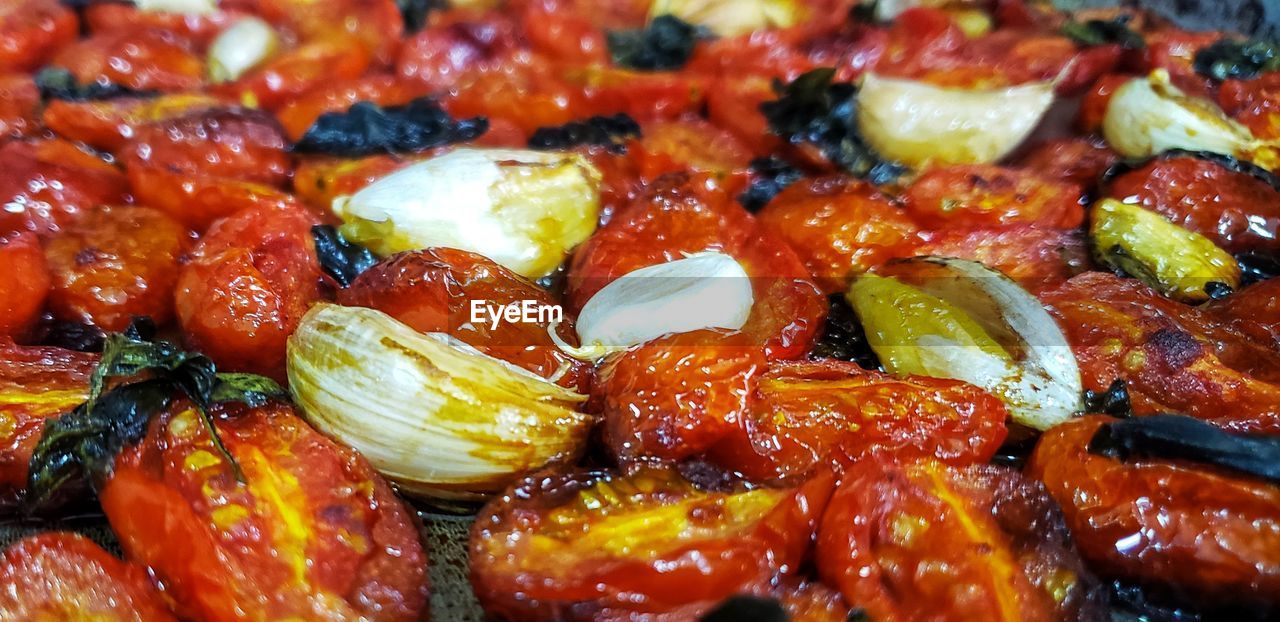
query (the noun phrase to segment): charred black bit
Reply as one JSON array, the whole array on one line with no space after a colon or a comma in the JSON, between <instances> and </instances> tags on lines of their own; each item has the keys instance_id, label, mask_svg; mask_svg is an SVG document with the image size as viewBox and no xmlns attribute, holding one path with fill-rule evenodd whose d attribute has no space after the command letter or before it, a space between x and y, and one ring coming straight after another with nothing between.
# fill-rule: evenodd
<instances>
[{"instance_id":1,"label":"charred black bit","mask_svg":"<svg viewBox=\"0 0 1280 622\"><path fill-rule=\"evenodd\" d=\"M793 144L809 143L818 148L827 159L847 172L876 184L889 183L908 171L903 165L883 160L863 141L856 127L856 87L848 83L834 83L835 68L820 68L809 71L787 85L775 80L774 87L779 99L762 103L760 107L769 124L771 131Z\"/></svg>"},{"instance_id":2,"label":"charred black bit","mask_svg":"<svg viewBox=\"0 0 1280 622\"><path fill-rule=\"evenodd\" d=\"M1235 290L1228 284L1216 281L1211 281L1205 285L1205 291L1211 300L1217 300L1225 297L1229 295Z\"/></svg>"},{"instance_id":3,"label":"charred black bit","mask_svg":"<svg viewBox=\"0 0 1280 622\"><path fill-rule=\"evenodd\" d=\"M1198 51L1194 59L1195 72L1205 77L1220 81L1231 79L1251 79L1268 72L1280 70L1280 46L1273 42L1258 40L1247 40L1224 38Z\"/></svg>"},{"instance_id":4,"label":"charred black bit","mask_svg":"<svg viewBox=\"0 0 1280 622\"><path fill-rule=\"evenodd\" d=\"M1211 162L1219 165L1231 171L1248 175L1266 183L1280 193L1280 177L1273 173L1251 162L1241 160L1229 155L1205 151L1193 151L1178 149L1173 149L1161 153L1151 158L1120 162L1111 166L1104 174L1102 178L1103 183L1109 182L1119 175L1144 167L1152 161L1183 157L1188 157Z\"/></svg>"},{"instance_id":5,"label":"charred black bit","mask_svg":"<svg viewBox=\"0 0 1280 622\"><path fill-rule=\"evenodd\" d=\"M1280 257L1273 255L1256 251L1245 251L1234 256L1241 270L1241 287L1280 276Z\"/></svg>"},{"instance_id":6,"label":"charred black bit","mask_svg":"<svg viewBox=\"0 0 1280 622\"><path fill-rule=\"evenodd\" d=\"M140 91L109 82L93 82L79 85L71 72L63 67L50 66L42 69L34 75L34 80L42 98L46 100L87 101L104 100L123 97L154 97L157 93L153 91Z\"/></svg>"},{"instance_id":7,"label":"charred black bit","mask_svg":"<svg viewBox=\"0 0 1280 622\"><path fill-rule=\"evenodd\" d=\"M40 345L50 346L83 352L101 352L105 339L105 333L98 327L90 324L75 322L57 322L49 325L44 329L43 336L39 341Z\"/></svg>"},{"instance_id":8,"label":"charred black bit","mask_svg":"<svg viewBox=\"0 0 1280 622\"><path fill-rule=\"evenodd\" d=\"M625 153L625 142L630 139L640 137L641 129L638 123L624 112L609 116L593 116L583 121L575 121L559 126L538 128L529 139L528 144L529 148L545 150L567 149L582 145L592 145L605 146L613 153Z\"/></svg>"},{"instance_id":9,"label":"charred black bit","mask_svg":"<svg viewBox=\"0 0 1280 622\"><path fill-rule=\"evenodd\" d=\"M874 23L878 22L877 16L878 0L864 0L854 4L849 10L848 17L849 21L857 23Z\"/></svg>"},{"instance_id":10,"label":"charred black bit","mask_svg":"<svg viewBox=\"0 0 1280 622\"><path fill-rule=\"evenodd\" d=\"M872 622L872 619L865 609L858 607L850 610L846 618L846 622Z\"/></svg>"},{"instance_id":11,"label":"charred black bit","mask_svg":"<svg viewBox=\"0 0 1280 622\"><path fill-rule=\"evenodd\" d=\"M221 441L207 408L215 403L238 402L255 408L272 399L287 399L287 392L274 381L254 374L218 373L213 362L202 354L186 352L167 342L141 340L137 327L125 333L113 333L106 337L102 358L91 377L86 401L70 412L48 421L30 460L27 493L31 512L45 513L86 491L95 489L110 475L118 451L141 440L151 418L165 410L179 394L191 400L207 429L216 448L225 458L239 480L244 481L239 465ZM109 380L127 380L107 390Z\"/></svg>"},{"instance_id":12,"label":"charred black bit","mask_svg":"<svg viewBox=\"0 0 1280 622\"><path fill-rule=\"evenodd\" d=\"M447 4L442 0L395 0L402 16L406 33L416 33L426 26L430 12L447 8Z\"/></svg>"},{"instance_id":13,"label":"charred black bit","mask_svg":"<svg viewBox=\"0 0 1280 622\"><path fill-rule=\"evenodd\" d=\"M488 120L483 117L455 120L431 97L422 97L402 106L383 108L371 102L358 102L345 112L329 112L320 116L293 148L297 152L318 153L347 157L357 157L383 153L397 153L416 152L443 145L473 140L488 130Z\"/></svg>"},{"instance_id":14,"label":"charred black bit","mask_svg":"<svg viewBox=\"0 0 1280 622\"><path fill-rule=\"evenodd\" d=\"M655 71L680 69L687 63L701 34L699 28L672 15L661 15L651 21L646 28L633 30L611 31L606 34L607 43L613 63L619 66L639 70Z\"/></svg>"},{"instance_id":15,"label":"charred black bit","mask_svg":"<svg viewBox=\"0 0 1280 622\"><path fill-rule=\"evenodd\" d=\"M1063 35L1071 39L1077 44L1085 46L1096 46L1110 44L1117 44L1127 50L1138 50L1145 49L1146 45L1141 35L1128 27L1130 16L1122 15L1110 20L1091 19L1084 22L1069 21L1059 30Z\"/></svg>"},{"instance_id":16,"label":"charred black bit","mask_svg":"<svg viewBox=\"0 0 1280 622\"><path fill-rule=\"evenodd\" d=\"M789 618L786 612L777 600L744 595L739 595L727 598L713 609L700 618L700 622L788 622Z\"/></svg>"},{"instance_id":17,"label":"charred black bit","mask_svg":"<svg viewBox=\"0 0 1280 622\"><path fill-rule=\"evenodd\" d=\"M1189 609L1166 603L1143 587L1116 580L1109 585L1110 600L1113 611L1112 621L1119 622L1199 622L1203 619L1201 615Z\"/></svg>"},{"instance_id":18,"label":"charred black bit","mask_svg":"<svg viewBox=\"0 0 1280 622\"><path fill-rule=\"evenodd\" d=\"M1229 433L1211 424L1185 415L1160 414L1121 420L1104 424L1098 429L1088 445L1088 452L1122 460L1173 460L1193 462L1263 479L1271 483L1280 484L1280 438Z\"/></svg>"},{"instance_id":19,"label":"charred black bit","mask_svg":"<svg viewBox=\"0 0 1280 622\"><path fill-rule=\"evenodd\" d=\"M833 294L828 297L829 311L822 334L810 354L811 359L833 359L855 362L864 369L879 370L883 369L877 356L870 346L863 328L851 306L842 294Z\"/></svg>"},{"instance_id":20,"label":"charred black bit","mask_svg":"<svg viewBox=\"0 0 1280 622\"><path fill-rule=\"evenodd\" d=\"M377 263L378 259L369 249L345 239L332 225L316 225L311 228L315 248L320 265L324 272L330 276L342 287L347 287L363 272Z\"/></svg>"},{"instance_id":21,"label":"charred black bit","mask_svg":"<svg viewBox=\"0 0 1280 622\"><path fill-rule=\"evenodd\" d=\"M763 208L768 202L785 188L803 177L802 172L775 156L754 159L750 163L751 181L747 190L738 196L738 201L750 212L754 213Z\"/></svg>"},{"instance_id":22,"label":"charred black bit","mask_svg":"<svg viewBox=\"0 0 1280 622\"><path fill-rule=\"evenodd\" d=\"M1011 422L1009 426L1009 433L1008 437L998 450L991 460L993 464L1021 469L1034 450L1041 436L1040 432L1032 428Z\"/></svg>"},{"instance_id":23,"label":"charred black bit","mask_svg":"<svg viewBox=\"0 0 1280 622\"><path fill-rule=\"evenodd\" d=\"M1101 391L1085 390L1083 394L1084 408L1083 412L1088 413L1106 414L1120 418L1127 418L1133 416L1133 412L1126 381L1122 379L1115 379L1106 389Z\"/></svg>"}]
</instances>

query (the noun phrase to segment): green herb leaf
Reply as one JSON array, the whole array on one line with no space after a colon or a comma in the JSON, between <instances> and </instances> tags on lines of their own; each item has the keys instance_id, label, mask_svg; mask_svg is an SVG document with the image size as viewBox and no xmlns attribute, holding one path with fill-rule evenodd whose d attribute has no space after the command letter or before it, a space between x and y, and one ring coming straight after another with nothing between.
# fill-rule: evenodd
<instances>
[{"instance_id":1,"label":"green herb leaf","mask_svg":"<svg viewBox=\"0 0 1280 622\"><path fill-rule=\"evenodd\" d=\"M1205 77L1220 81L1231 79L1251 79L1268 72L1280 70L1280 47L1276 43L1257 40L1244 40L1224 38L1196 52L1193 65L1197 73Z\"/></svg>"},{"instance_id":2,"label":"green herb leaf","mask_svg":"<svg viewBox=\"0 0 1280 622\"><path fill-rule=\"evenodd\" d=\"M363 272L377 263L378 259L369 249L345 239L334 227L327 225L315 225L311 230L317 255L321 268L344 288L349 286Z\"/></svg>"},{"instance_id":3,"label":"green herb leaf","mask_svg":"<svg viewBox=\"0 0 1280 622\"><path fill-rule=\"evenodd\" d=\"M210 403L218 403L239 402L253 408L259 407L272 400L285 400L289 398L288 392L275 381L264 376L246 373L218 373L215 377L215 382L209 396Z\"/></svg>"},{"instance_id":4,"label":"green herb leaf","mask_svg":"<svg viewBox=\"0 0 1280 622\"><path fill-rule=\"evenodd\" d=\"M653 19L645 29L608 32L606 36L611 57L615 65L640 70L674 70L682 68L691 56L700 34L699 28L672 15L662 15Z\"/></svg>"},{"instance_id":5,"label":"green herb leaf","mask_svg":"<svg viewBox=\"0 0 1280 622\"><path fill-rule=\"evenodd\" d=\"M809 71L787 85L775 81L774 89L779 99L761 104L761 109L769 124L771 131L794 144L809 143L817 147L826 158L847 172L876 184L884 184L895 180L907 171L906 166L881 159L861 137L856 126L856 88L850 83L834 83L835 68L820 68Z\"/></svg>"},{"instance_id":6,"label":"green herb leaf","mask_svg":"<svg viewBox=\"0 0 1280 622\"><path fill-rule=\"evenodd\" d=\"M1080 45L1089 46L1116 44L1127 50L1138 50L1145 49L1146 45L1141 35L1128 27L1130 16L1124 15L1110 20L1101 20L1095 19L1082 22L1071 21L1062 26L1061 33Z\"/></svg>"},{"instance_id":7,"label":"green herb leaf","mask_svg":"<svg viewBox=\"0 0 1280 622\"><path fill-rule=\"evenodd\" d=\"M1108 456L1122 461L1133 460L1170 460L1187 461L1220 468L1244 475L1257 477L1280 485L1280 438L1230 433L1206 422L1185 415L1161 414L1120 420L1102 425L1091 439L1087 449L1090 453Z\"/></svg>"},{"instance_id":8,"label":"green herb leaf","mask_svg":"<svg viewBox=\"0 0 1280 622\"><path fill-rule=\"evenodd\" d=\"M736 198L748 212L756 213L785 188L803 177L803 173L776 156L753 159L748 166L752 175L750 184L746 190Z\"/></svg>"},{"instance_id":9,"label":"green herb leaf","mask_svg":"<svg viewBox=\"0 0 1280 622\"><path fill-rule=\"evenodd\" d=\"M431 97L422 97L401 106L382 107L369 101L358 102L344 112L328 112L323 114L309 127L304 135L293 147L295 151L305 153L318 153L347 157L358 157L382 153L401 153L418 152L435 147L473 140L488 131L488 119L481 117L456 120Z\"/></svg>"}]
</instances>

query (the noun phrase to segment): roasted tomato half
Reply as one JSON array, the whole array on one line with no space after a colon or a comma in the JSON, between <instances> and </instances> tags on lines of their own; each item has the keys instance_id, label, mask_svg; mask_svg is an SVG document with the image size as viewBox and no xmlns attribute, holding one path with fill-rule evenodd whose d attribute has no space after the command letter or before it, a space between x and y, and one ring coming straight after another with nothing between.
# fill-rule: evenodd
<instances>
[{"instance_id":1,"label":"roasted tomato half","mask_svg":"<svg viewBox=\"0 0 1280 622\"><path fill-rule=\"evenodd\" d=\"M1273 616L1280 600L1280 489L1272 484L1172 461L1148 460L1125 462L1088 452L1088 445L1099 427L1111 419L1103 416L1090 416L1070 421L1045 433L1026 467L1029 475L1043 482L1050 494L1061 503L1071 532L1083 555L1101 573L1155 587L1164 587L1204 604L1269 606Z\"/></svg>"},{"instance_id":2,"label":"roasted tomato half","mask_svg":"<svg viewBox=\"0 0 1280 622\"><path fill-rule=\"evenodd\" d=\"M1086 190L1091 190L1096 186L1104 172L1119 160L1119 155L1113 151L1100 139L1075 137L1050 140L1033 146L1028 153L1018 160L1018 167L1048 179L1071 184Z\"/></svg>"},{"instance_id":3,"label":"roasted tomato half","mask_svg":"<svg viewBox=\"0 0 1280 622\"><path fill-rule=\"evenodd\" d=\"M1033 225L1015 225L1004 227L965 229L946 229L922 235L926 239L916 245L911 254L959 258L977 261L1008 276L1030 292L1035 293L1058 286L1073 276L1087 269L1091 263L1084 236L1079 230L1050 229Z\"/></svg>"},{"instance_id":4,"label":"roasted tomato half","mask_svg":"<svg viewBox=\"0 0 1280 622\"><path fill-rule=\"evenodd\" d=\"M106 100L81 102L58 100L49 101L44 108L41 118L46 126L64 138L85 143L97 149L118 153L143 126L203 112L223 105L221 100L208 95L195 93L172 93L151 98L125 97Z\"/></svg>"},{"instance_id":5,"label":"roasted tomato half","mask_svg":"<svg viewBox=\"0 0 1280 622\"><path fill-rule=\"evenodd\" d=\"M0 234L0 264L5 267L0 273L0 338L22 337L39 318L50 289L52 282L39 242L34 234L25 232L16 232L6 235Z\"/></svg>"},{"instance_id":6,"label":"roasted tomato half","mask_svg":"<svg viewBox=\"0 0 1280 622\"><path fill-rule=\"evenodd\" d=\"M0 620L24 621L169 622L177 620L168 609L164 595L152 584L145 568L121 561L85 537L67 532L49 532L26 538L10 545L0 555Z\"/></svg>"},{"instance_id":7,"label":"roasted tomato half","mask_svg":"<svg viewBox=\"0 0 1280 622\"><path fill-rule=\"evenodd\" d=\"M1003 466L977 465L957 469L934 462L894 463L872 459L863 461L847 471L822 520L817 543L817 567L821 577L878 622L921 620L998 620L1014 622L1045 620L1106 620L1106 611L1098 587L1071 544L1061 511L1040 485Z\"/></svg>"},{"instance_id":8,"label":"roasted tomato half","mask_svg":"<svg viewBox=\"0 0 1280 622\"><path fill-rule=\"evenodd\" d=\"M39 125L40 94L32 78L23 74L0 74L0 144L11 138L23 136L36 131Z\"/></svg>"},{"instance_id":9,"label":"roasted tomato half","mask_svg":"<svg viewBox=\"0 0 1280 622\"><path fill-rule=\"evenodd\" d=\"M31 231L43 236L72 222L88 209L100 204L118 204L126 202L128 195L128 184L123 174L115 167L62 139L32 141L11 141L0 149L0 205L0 236L16 231Z\"/></svg>"},{"instance_id":10,"label":"roasted tomato half","mask_svg":"<svg viewBox=\"0 0 1280 622\"><path fill-rule=\"evenodd\" d=\"M66 47L51 59L51 64L68 69L80 83L107 82L141 90L181 91L198 89L204 82L205 64L202 58L196 54L190 42L172 32L156 29L129 29L100 32Z\"/></svg>"},{"instance_id":11,"label":"roasted tomato half","mask_svg":"<svg viewBox=\"0 0 1280 622\"><path fill-rule=\"evenodd\" d=\"M1268 139L1280 138L1280 73L1268 72L1249 80L1227 80L1220 87L1218 94L1218 102L1226 112L1245 125L1259 138Z\"/></svg>"},{"instance_id":12,"label":"roasted tomato half","mask_svg":"<svg viewBox=\"0 0 1280 622\"><path fill-rule=\"evenodd\" d=\"M115 470L99 491L103 509L128 558L147 567L171 594L183 619L212 622L271 619L323 619L409 622L420 619L427 600L426 557L413 517L362 457L313 431L287 406L273 403L255 409L239 406L218 407L214 413L220 438L243 472L243 482L216 448L199 416L186 402L179 402L166 414L153 420L146 437L137 445L126 449L115 459Z\"/></svg>"},{"instance_id":13,"label":"roasted tomato half","mask_svg":"<svg viewBox=\"0 0 1280 622\"><path fill-rule=\"evenodd\" d=\"M59 48L75 41L78 34L79 24L75 12L57 0L14 0L0 4L0 48L0 72L34 70Z\"/></svg>"},{"instance_id":14,"label":"roasted tomato half","mask_svg":"<svg viewBox=\"0 0 1280 622\"><path fill-rule=\"evenodd\" d=\"M475 520L470 541L471 580L482 605L489 614L514 621L541 620L635 619L667 613L680 618L693 617L734 593L766 592L776 577L794 573L805 554L833 484L829 473L794 489L703 491L671 470L644 468L629 476L600 472L532 476L490 502Z\"/></svg>"},{"instance_id":15,"label":"roasted tomato half","mask_svg":"<svg viewBox=\"0 0 1280 622\"><path fill-rule=\"evenodd\" d=\"M1074 228L1083 222L1084 214L1080 199L1080 188L1072 184L1052 180L1030 172L985 165L959 165L933 169L918 177L907 190L905 197L907 210L923 224L934 227L995 226L1014 224L1035 224L1052 228Z\"/></svg>"}]
</instances>

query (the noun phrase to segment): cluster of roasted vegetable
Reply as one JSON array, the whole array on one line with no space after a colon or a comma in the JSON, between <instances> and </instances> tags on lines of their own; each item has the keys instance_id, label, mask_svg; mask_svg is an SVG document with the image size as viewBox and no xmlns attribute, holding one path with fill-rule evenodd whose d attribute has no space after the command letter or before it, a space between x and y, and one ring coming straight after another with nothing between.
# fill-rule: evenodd
<instances>
[{"instance_id":1,"label":"cluster of roasted vegetable","mask_svg":"<svg viewBox=\"0 0 1280 622\"><path fill-rule=\"evenodd\" d=\"M124 552L120 560L83 537L56 530L24 539L0 552L0 620L418 620L428 613L427 559L415 506L477 513L469 544L471 586L485 613L506 620L1103 620L1119 611L1179 618L1268 619L1280 611L1280 279L1280 47L1223 33L1187 33L1130 9L1063 14L1023 0L461 0L5 0L0 16L0 508L21 525L89 512L104 515Z\"/></svg>"}]
</instances>

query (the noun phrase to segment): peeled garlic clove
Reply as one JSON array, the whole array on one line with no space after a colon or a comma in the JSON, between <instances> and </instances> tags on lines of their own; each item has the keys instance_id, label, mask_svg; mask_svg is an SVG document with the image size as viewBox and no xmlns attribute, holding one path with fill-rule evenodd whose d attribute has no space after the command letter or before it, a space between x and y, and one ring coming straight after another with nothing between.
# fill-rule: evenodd
<instances>
[{"instance_id":1,"label":"peeled garlic clove","mask_svg":"<svg viewBox=\"0 0 1280 622\"><path fill-rule=\"evenodd\" d=\"M257 17L250 16L238 20L220 33L211 44L208 51L208 70L211 81L217 83L234 81L246 72L273 56L279 47L280 38L270 24Z\"/></svg>"},{"instance_id":2,"label":"peeled garlic clove","mask_svg":"<svg viewBox=\"0 0 1280 622\"><path fill-rule=\"evenodd\" d=\"M1123 156L1135 158L1152 156L1171 149L1202 151L1231 155L1254 162L1267 169L1274 169L1280 162L1280 154L1272 142L1256 139L1247 128L1227 116L1214 103L1204 99L1187 96L1171 83L1167 70L1157 69L1145 78L1134 78L1117 89L1109 101L1102 125L1103 136L1111 147Z\"/></svg>"},{"instance_id":3,"label":"peeled garlic clove","mask_svg":"<svg viewBox=\"0 0 1280 622\"><path fill-rule=\"evenodd\" d=\"M335 198L331 209L346 223L340 229L345 237L385 256L404 251L435 247L449 247L478 253L528 278L539 278L555 271L570 251L595 231L599 209L600 173L580 155L522 150L486 149L462 149L409 166L380 179L352 195Z\"/></svg>"},{"instance_id":4,"label":"peeled garlic clove","mask_svg":"<svg viewBox=\"0 0 1280 622\"><path fill-rule=\"evenodd\" d=\"M536 469L573 460L582 450L594 418L575 411L585 397L497 358L491 357L442 333L422 334L378 310L318 303L304 317L288 344L287 366L291 392L310 423L322 432L362 453L372 465L409 494L438 499L475 499L499 490L519 476Z\"/></svg>"},{"instance_id":5,"label":"peeled garlic clove","mask_svg":"<svg viewBox=\"0 0 1280 622\"><path fill-rule=\"evenodd\" d=\"M168 12L198 15L209 14L217 11L218 0L134 0L134 5L140 10L146 12Z\"/></svg>"},{"instance_id":6,"label":"peeled garlic clove","mask_svg":"<svg viewBox=\"0 0 1280 622\"><path fill-rule=\"evenodd\" d=\"M740 264L730 256L717 252L704 252L686 258L634 270L608 284L587 301L578 316L576 327L582 346L578 348L560 347L575 356L591 359L647 342L664 335L713 328L736 330L745 324L754 302L750 278Z\"/></svg>"},{"instance_id":7,"label":"peeled garlic clove","mask_svg":"<svg viewBox=\"0 0 1280 622\"><path fill-rule=\"evenodd\" d=\"M915 168L928 164L966 164L995 162L1009 153L1029 136L1054 101L1053 82L1041 82L998 89L976 90L939 87L922 82L867 74L858 93L857 121L860 134L879 155Z\"/></svg>"},{"instance_id":8,"label":"peeled garlic clove","mask_svg":"<svg viewBox=\"0 0 1280 622\"><path fill-rule=\"evenodd\" d=\"M1189 303L1206 302L1211 296L1208 290L1216 283L1231 290L1239 288L1241 271L1235 258L1206 237L1169 221L1156 212L1112 199L1105 199L1094 205L1091 215L1090 237L1096 258L1102 263L1131 275L1168 296Z\"/></svg>"},{"instance_id":9,"label":"peeled garlic clove","mask_svg":"<svg viewBox=\"0 0 1280 622\"><path fill-rule=\"evenodd\" d=\"M684 21L705 27L719 36L728 37L740 35L767 28L785 28L795 24L799 17L799 8L795 0L655 0L651 5L649 15L651 19L666 14L674 15Z\"/></svg>"},{"instance_id":10,"label":"peeled garlic clove","mask_svg":"<svg viewBox=\"0 0 1280 622\"><path fill-rule=\"evenodd\" d=\"M1082 384L1078 365L1061 330L1037 300L1007 277L976 262L947 258L919 257L891 263L856 279L846 295L867 332L868 341L888 370L897 374L913 374L959 379L988 390L1005 401L1013 418L1021 424L1043 430L1066 419L1081 408Z\"/></svg>"}]
</instances>

